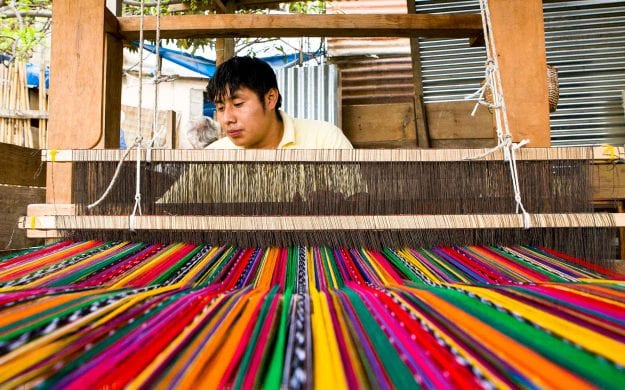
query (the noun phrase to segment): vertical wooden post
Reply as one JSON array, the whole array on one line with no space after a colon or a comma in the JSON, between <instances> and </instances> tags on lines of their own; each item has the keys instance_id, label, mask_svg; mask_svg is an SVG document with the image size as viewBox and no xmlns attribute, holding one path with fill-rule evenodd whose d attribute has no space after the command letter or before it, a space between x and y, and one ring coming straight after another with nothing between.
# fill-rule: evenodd
<instances>
[{"instance_id":1,"label":"vertical wooden post","mask_svg":"<svg viewBox=\"0 0 625 390\"><path fill-rule=\"evenodd\" d=\"M106 32L116 33L117 20L106 8L106 0L83 0L78 2L71 0L54 0L53 5L49 101L48 149L79 148L117 147L119 140L119 115L121 96L121 44L115 36ZM71 167L52 163L47 170L47 201L57 203L71 203Z\"/></svg>"},{"instance_id":2,"label":"vertical wooden post","mask_svg":"<svg viewBox=\"0 0 625 390\"><path fill-rule=\"evenodd\" d=\"M216 51L216 65L219 65L234 56L234 38L229 37L227 38L217 38L215 47ZM236 9L236 1L227 1L224 5L225 9L217 8L217 13L234 13Z\"/></svg>"},{"instance_id":3,"label":"vertical wooden post","mask_svg":"<svg viewBox=\"0 0 625 390\"><path fill-rule=\"evenodd\" d=\"M419 42L417 37L410 38L410 44L412 63L414 94L414 108L417 146L421 148L430 148L428 123L427 122L427 115L424 102L422 72L421 67ZM407 0L407 9L409 14L415 14L416 12L415 0Z\"/></svg>"},{"instance_id":4,"label":"vertical wooden post","mask_svg":"<svg viewBox=\"0 0 625 390\"><path fill-rule=\"evenodd\" d=\"M496 47L510 131L515 142L525 139L530 140L529 147L550 147L550 133L545 40L542 0L489 0L492 29Z\"/></svg>"}]
</instances>

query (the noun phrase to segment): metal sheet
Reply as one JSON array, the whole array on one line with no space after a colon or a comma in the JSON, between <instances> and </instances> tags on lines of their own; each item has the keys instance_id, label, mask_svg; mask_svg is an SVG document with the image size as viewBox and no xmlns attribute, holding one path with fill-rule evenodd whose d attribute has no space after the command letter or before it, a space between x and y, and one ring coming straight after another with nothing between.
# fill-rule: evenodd
<instances>
[{"instance_id":1,"label":"metal sheet","mask_svg":"<svg viewBox=\"0 0 625 390\"><path fill-rule=\"evenodd\" d=\"M298 67L276 70L278 85L282 95L282 109L293 117L327 121L340 127L339 102L339 77L336 65L324 64L326 65Z\"/></svg>"},{"instance_id":2,"label":"metal sheet","mask_svg":"<svg viewBox=\"0 0 625 390\"><path fill-rule=\"evenodd\" d=\"M625 143L625 124L622 99L625 88L625 3L621 0L544 0L543 5L546 41L547 62L559 69L560 97L557 111L550 117L552 146L593 145L605 143L620 144ZM420 39L425 102L462 100L477 89L482 79L485 56L485 48L469 48L465 39ZM480 12L478 0L415 0L417 12L426 13L447 13Z\"/></svg>"}]
</instances>

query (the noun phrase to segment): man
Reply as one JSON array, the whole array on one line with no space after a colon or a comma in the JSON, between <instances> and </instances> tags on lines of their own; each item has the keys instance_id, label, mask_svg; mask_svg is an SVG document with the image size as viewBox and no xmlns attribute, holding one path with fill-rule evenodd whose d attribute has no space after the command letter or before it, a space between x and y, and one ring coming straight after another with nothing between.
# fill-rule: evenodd
<instances>
[{"instance_id":1,"label":"man","mask_svg":"<svg viewBox=\"0 0 625 390\"><path fill-rule=\"evenodd\" d=\"M352 146L339 128L326 122L296 119L279 110L281 99L275 74L269 65L258 59L247 57L235 57L220 65L207 87L208 97L216 104L216 117L227 136L208 145L206 149L352 149ZM208 165L192 164L189 168L159 200L159 204L196 203L219 203L236 205L259 201L273 203L300 201L316 202L322 199L327 202L328 196L340 198L366 192L366 185L357 166L340 164L324 164L318 165L300 164L300 169L294 169L292 164L270 164L259 162L250 167L225 163ZM232 191L232 183L246 182L246 191ZM290 177L289 185L282 187L278 181L285 177ZM305 175L293 174L301 171L313 172ZM210 189L188 191L189 188Z\"/></svg>"},{"instance_id":2,"label":"man","mask_svg":"<svg viewBox=\"0 0 625 390\"><path fill-rule=\"evenodd\" d=\"M327 122L292 118L280 109L282 99L277 84L275 73L269 65L260 59L249 57L235 57L220 65L207 87L208 98L215 103L217 120L227 136L211 144L206 148L215 149L234 149L238 148L253 149L352 149L352 146L339 128Z\"/></svg>"}]
</instances>

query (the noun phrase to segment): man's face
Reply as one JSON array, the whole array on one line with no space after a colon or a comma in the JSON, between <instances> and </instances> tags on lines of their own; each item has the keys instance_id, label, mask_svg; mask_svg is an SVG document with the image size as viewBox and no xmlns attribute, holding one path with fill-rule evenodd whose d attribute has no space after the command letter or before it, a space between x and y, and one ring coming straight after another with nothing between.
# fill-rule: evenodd
<instances>
[{"instance_id":1,"label":"man's face","mask_svg":"<svg viewBox=\"0 0 625 390\"><path fill-rule=\"evenodd\" d=\"M217 119L226 135L230 138L235 145L245 148L275 148L280 139L275 140L274 128L276 120L276 116L271 98L272 90L264 97L265 104L263 105L256 93L247 87L242 87L233 91L215 102L217 115Z\"/></svg>"}]
</instances>

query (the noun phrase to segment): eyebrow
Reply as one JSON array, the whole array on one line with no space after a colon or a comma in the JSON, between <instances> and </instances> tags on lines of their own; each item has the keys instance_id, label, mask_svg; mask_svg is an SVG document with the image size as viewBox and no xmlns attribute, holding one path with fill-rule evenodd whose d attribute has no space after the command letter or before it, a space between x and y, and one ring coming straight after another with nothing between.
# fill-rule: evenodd
<instances>
[{"instance_id":1,"label":"eyebrow","mask_svg":"<svg viewBox=\"0 0 625 390\"><path fill-rule=\"evenodd\" d=\"M233 93L226 96L226 94L223 94L215 98L214 103L223 103L225 99L226 100L233 100L237 98L241 98L239 90L237 89Z\"/></svg>"}]
</instances>

